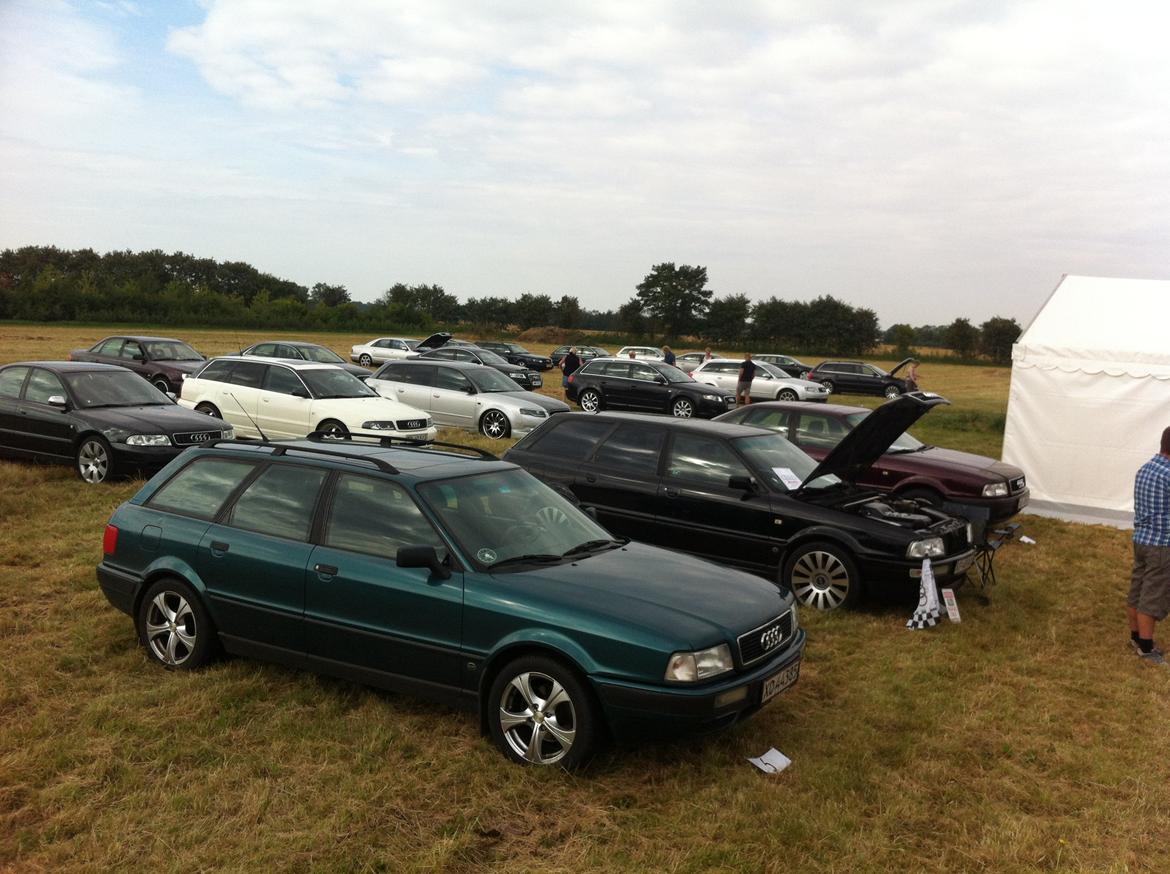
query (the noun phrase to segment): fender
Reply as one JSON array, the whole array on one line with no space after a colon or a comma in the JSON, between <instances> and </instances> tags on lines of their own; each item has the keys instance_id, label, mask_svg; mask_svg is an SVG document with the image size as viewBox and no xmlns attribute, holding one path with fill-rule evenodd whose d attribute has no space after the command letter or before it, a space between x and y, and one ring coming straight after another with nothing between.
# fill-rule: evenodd
<instances>
[{"instance_id":1,"label":"fender","mask_svg":"<svg viewBox=\"0 0 1170 874\"><path fill-rule=\"evenodd\" d=\"M490 677L494 677L498 667L521 650L541 650L568 660L585 678L597 671L599 667L588 651L576 641L561 632L545 628L524 628L515 631L498 641L494 649L487 654L479 671L477 682L481 698L485 697L488 690L484 687Z\"/></svg>"},{"instance_id":2,"label":"fender","mask_svg":"<svg viewBox=\"0 0 1170 874\"><path fill-rule=\"evenodd\" d=\"M197 592L202 600L204 608L212 615L212 620L216 620L212 605L206 595L206 585L194 568L185 561L174 556L166 555L158 558L145 568L141 582L134 598L134 615L137 616L142 596L154 581L165 576L177 577L192 586Z\"/></svg>"},{"instance_id":3,"label":"fender","mask_svg":"<svg viewBox=\"0 0 1170 874\"><path fill-rule=\"evenodd\" d=\"M810 541L827 541L839 544L846 547L854 556L867 553L852 535L838 528L826 525L814 525L801 531L786 543L779 560L779 567L783 568L790 554L796 549Z\"/></svg>"}]
</instances>

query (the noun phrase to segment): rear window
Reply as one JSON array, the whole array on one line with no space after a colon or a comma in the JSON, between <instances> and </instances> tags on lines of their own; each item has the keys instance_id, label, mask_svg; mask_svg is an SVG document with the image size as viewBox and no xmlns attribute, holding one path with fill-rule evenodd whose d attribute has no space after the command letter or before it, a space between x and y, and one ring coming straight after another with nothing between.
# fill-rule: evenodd
<instances>
[{"instance_id":1,"label":"rear window","mask_svg":"<svg viewBox=\"0 0 1170 874\"><path fill-rule=\"evenodd\" d=\"M548 430L534 443L530 450L542 456L570 460L584 460L590 456L602 438L613 427L611 423L581 418L581 420L561 422Z\"/></svg>"},{"instance_id":2,"label":"rear window","mask_svg":"<svg viewBox=\"0 0 1170 874\"><path fill-rule=\"evenodd\" d=\"M252 473L256 463L241 460L208 458L200 458L188 465L157 491L146 504L152 508L208 520L215 518L228 496Z\"/></svg>"},{"instance_id":3,"label":"rear window","mask_svg":"<svg viewBox=\"0 0 1170 874\"><path fill-rule=\"evenodd\" d=\"M17 398L19 397L21 387L28 372L28 367L20 366L18 367L10 367L0 372L0 397Z\"/></svg>"}]
</instances>

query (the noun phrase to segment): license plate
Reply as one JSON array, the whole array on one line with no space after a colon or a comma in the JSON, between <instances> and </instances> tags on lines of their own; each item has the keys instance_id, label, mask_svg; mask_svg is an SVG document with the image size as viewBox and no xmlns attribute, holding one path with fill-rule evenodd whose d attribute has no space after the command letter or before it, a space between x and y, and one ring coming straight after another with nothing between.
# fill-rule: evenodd
<instances>
[{"instance_id":1,"label":"license plate","mask_svg":"<svg viewBox=\"0 0 1170 874\"><path fill-rule=\"evenodd\" d=\"M764 680L762 685L761 704L765 703L778 694L794 684L799 677L800 665L800 660L798 659L779 672Z\"/></svg>"},{"instance_id":2,"label":"license plate","mask_svg":"<svg viewBox=\"0 0 1170 874\"><path fill-rule=\"evenodd\" d=\"M532 378L532 384L537 387L542 386L542 378L535 374Z\"/></svg>"}]
</instances>

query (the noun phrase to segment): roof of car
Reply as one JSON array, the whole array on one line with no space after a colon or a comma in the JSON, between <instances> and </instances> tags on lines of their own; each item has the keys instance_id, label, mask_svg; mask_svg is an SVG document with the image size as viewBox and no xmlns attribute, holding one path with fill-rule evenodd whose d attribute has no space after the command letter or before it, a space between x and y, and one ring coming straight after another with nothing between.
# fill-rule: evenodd
<instances>
[{"instance_id":1,"label":"roof of car","mask_svg":"<svg viewBox=\"0 0 1170 874\"><path fill-rule=\"evenodd\" d=\"M225 360L229 361L270 363L279 364L299 370L306 369L343 369L340 364L324 362L314 362L265 356L249 355L245 356L237 355L221 355L211 360L220 361Z\"/></svg>"},{"instance_id":2,"label":"roof of car","mask_svg":"<svg viewBox=\"0 0 1170 874\"><path fill-rule=\"evenodd\" d=\"M582 413L559 414L554 421L563 422L584 420L603 421L632 422L655 425L661 425L672 428L719 435L726 437L758 436L763 429L754 426L694 418L685 419L653 414L617 412Z\"/></svg>"},{"instance_id":3,"label":"roof of car","mask_svg":"<svg viewBox=\"0 0 1170 874\"><path fill-rule=\"evenodd\" d=\"M68 371L72 372L89 371L124 371L131 372L127 368L117 365L93 362L67 361L18 361L4 365L5 367L14 366L36 366L55 371Z\"/></svg>"},{"instance_id":4,"label":"roof of car","mask_svg":"<svg viewBox=\"0 0 1170 874\"><path fill-rule=\"evenodd\" d=\"M279 344L293 346L309 346L328 349L321 344L306 341L282 339L276 340L268 339L255 342L244 348L250 348L267 343Z\"/></svg>"},{"instance_id":5,"label":"roof of car","mask_svg":"<svg viewBox=\"0 0 1170 874\"><path fill-rule=\"evenodd\" d=\"M763 408L807 410L811 412L826 413L833 415L849 415L859 412L871 412L869 408L858 406L817 402L793 401L761 401L750 404L751 409Z\"/></svg>"},{"instance_id":6,"label":"roof of car","mask_svg":"<svg viewBox=\"0 0 1170 874\"><path fill-rule=\"evenodd\" d=\"M476 370L495 369L474 362L421 356L416 358L395 360L387 362L380 369L387 367L404 365L409 366L437 366L466 370Z\"/></svg>"},{"instance_id":7,"label":"roof of car","mask_svg":"<svg viewBox=\"0 0 1170 874\"><path fill-rule=\"evenodd\" d=\"M117 334L115 335L110 335L104 338L99 343L112 339L121 339L132 340L138 342L154 342L158 341L165 342L186 342L176 338L156 336L140 335Z\"/></svg>"}]
</instances>

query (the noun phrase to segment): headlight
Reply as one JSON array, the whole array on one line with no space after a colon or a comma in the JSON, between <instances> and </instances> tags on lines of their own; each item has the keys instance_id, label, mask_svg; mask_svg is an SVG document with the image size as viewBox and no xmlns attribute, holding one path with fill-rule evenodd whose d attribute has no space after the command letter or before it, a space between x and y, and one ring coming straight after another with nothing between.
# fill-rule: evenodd
<instances>
[{"instance_id":1,"label":"headlight","mask_svg":"<svg viewBox=\"0 0 1170 874\"><path fill-rule=\"evenodd\" d=\"M945 555L945 549L942 538L935 537L925 539L912 542L907 549L907 557L912 558L937 557Z\"/></svg>"},{"instance_id":2,"label":"headlight","mask_svg":"<svg viewBox=\"0 0 1170 874\"><path fill-rule=\"evenodd\" d=\"M730 648L726 643L697 652L678 652L671 655L665 674L665 680L680 682L695 682L713 677L733 670L733 665Z\"/></svg>"},{"instance_id":3,"label":"headlight","mask_svg":"<svg viewBox=\"0 0 1170 874\"><path fill-rule=\"evenodd\" d=\"M703 394L701 399L712 402L717 402L721 400L720 395L710 394Z\"/></svg>"},{"instance_id":4,"label":"headlight","mask_svg":"<svg viewBox=\"0 0 1170 874\"><path fill-rule=\"evenodd\" d=\"M1002 482L985 485L982 490L983 497L1001 497L1009 495L1009 488L1007 482Z\"/></svg>"},{"instance_id":5,"label":"headlight","mask_svg":"<svg viewBox=\"0 0 1170 874\"><path fill-rule=\"evenodd\" d=\"M171 439L166 435L156 434L154 435L132 435L126 438L126 445L139 446L167 446L171 444Z\"/></svg>"},{"instance_id":6,"label":"headlight","mask_svg":"<svg viewBox=\"0 0 1170 874\"><path fill-rule=\"evenodd\" d=\"M543 409L533 408L521 408L519 411L521 415L537 418L544 418L547 414Z\"/></svg>"},{"instance_id":7,"label":"headlight","mask_svg":"<svg viewBox=\"0 0 1170 874\"><path fill-rule=\"evenodd\" d=\"M362 423L362 430L397 430L393 421L382 421L367 421Z\"/></svg>"}]
</instances>

